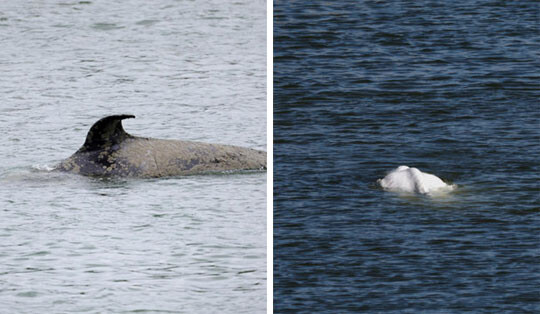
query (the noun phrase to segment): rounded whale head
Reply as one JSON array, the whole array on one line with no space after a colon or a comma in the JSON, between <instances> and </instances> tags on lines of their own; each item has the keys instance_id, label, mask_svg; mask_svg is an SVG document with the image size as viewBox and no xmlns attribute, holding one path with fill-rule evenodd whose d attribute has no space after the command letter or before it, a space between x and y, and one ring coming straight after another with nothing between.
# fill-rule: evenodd
<instances>
[{"instance_id":1,"label":"rounded whale head","mask_svg":"<svg viewBox=\"0 0 540 314\"><path fill-rule=\"evenodd\" d=\"M413 193L428 194L437 191L449 190L453 189L453 185L448 185L435 175L422 172L416 168L411 168L407 166L400 166L387 174L384 178L377 181L383 189L390 191L399 192Z\"/></svg>"}]
</instances>

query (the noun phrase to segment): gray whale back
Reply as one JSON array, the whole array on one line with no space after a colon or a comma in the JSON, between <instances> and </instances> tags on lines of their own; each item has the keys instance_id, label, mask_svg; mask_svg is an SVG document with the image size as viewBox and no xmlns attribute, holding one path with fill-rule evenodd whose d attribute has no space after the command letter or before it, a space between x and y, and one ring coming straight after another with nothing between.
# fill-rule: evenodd
<instances>
[{"instance_id":1,"label":"gray whale back","mask_svg":"<svg viewBox=\"0 0 540 314\"><path fill-rule=\"evenodd\" d=\"M266 152L253 149L234 146L175 140L165 140L132 136L125 131L122 126L122 120L136 117L132 115L115 115L103 118L98 121L90 128L83 146L70 157L60 163L58 170L91 176L151 177L157 177L229 171L248 170L266 170Z\"/></svg>"}]
</instances>

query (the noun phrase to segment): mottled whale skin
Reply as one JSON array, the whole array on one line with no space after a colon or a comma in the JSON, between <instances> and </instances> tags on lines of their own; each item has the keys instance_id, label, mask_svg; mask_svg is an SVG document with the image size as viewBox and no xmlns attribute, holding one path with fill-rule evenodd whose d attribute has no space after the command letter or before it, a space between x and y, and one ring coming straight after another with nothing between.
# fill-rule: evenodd
<instances>
[{"instance_id":1,"label":"mottled whale skin","mask_svg":"<svg viewBox=\"0 0 540 314\"><path fill-rule=\"evenodd\" d=\"M448 185L435 175L423 172L418 169L413 167L411 168L407 166L399 166L399 167L387 174L384 178L377 181L383 189L390 191L410 193L429 194L442 191L449 191L453 189L454 185Z\"/></svg>"},{"instance_id":2,"label":"mottled whale skin","mask_svg":"<svg viewBox=\"0 0 540 314\"><path fill-rule=\"evenodd\" d=\"M70 157L61 162L57 168L59 170L89 176L140 177L158 177L242 170L266 170L266 152L253 149L234 146L185 141L156 139L133 136L124 131L121 120L136 117L132 115L113 115L101 119L94 124L89 131L83 146Z\"/></svg>"}]
</instances>

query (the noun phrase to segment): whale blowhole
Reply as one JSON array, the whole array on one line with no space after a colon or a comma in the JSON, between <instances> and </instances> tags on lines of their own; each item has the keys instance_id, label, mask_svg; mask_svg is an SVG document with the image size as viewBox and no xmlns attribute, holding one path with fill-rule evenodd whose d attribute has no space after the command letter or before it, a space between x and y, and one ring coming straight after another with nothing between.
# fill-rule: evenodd
<instances>
[{"instance_id":1,"label":"whale blowhole","mask_svg":"<svg viewBox=\"0 0 540 314\"><path fill-rule=\"evenodd\" d=\"M456 186L453 184L448 184L435 175L423 172L416 168L402 165L388 173L384 178L377 180L377 183L385 190L395 192L426 194L431 194L439 192L448 192L454 190Z\"/></svg>"}]
</instances>

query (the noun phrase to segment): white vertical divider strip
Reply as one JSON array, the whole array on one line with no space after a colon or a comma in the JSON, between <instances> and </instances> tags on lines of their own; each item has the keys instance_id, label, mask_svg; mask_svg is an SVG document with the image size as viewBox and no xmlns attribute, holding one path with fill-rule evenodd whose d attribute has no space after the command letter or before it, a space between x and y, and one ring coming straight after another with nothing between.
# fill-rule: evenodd
<instances>
[{"instance_id":1,"label":"white vertical divider strip","mask_svg":"<svg viewBox=\"0 0 540 314\"><path fill-rule=\"evenodd\" d=\"M267 0L267 86L267 313L273 313L273 0Z\"/></svg>"}]
</instances>

